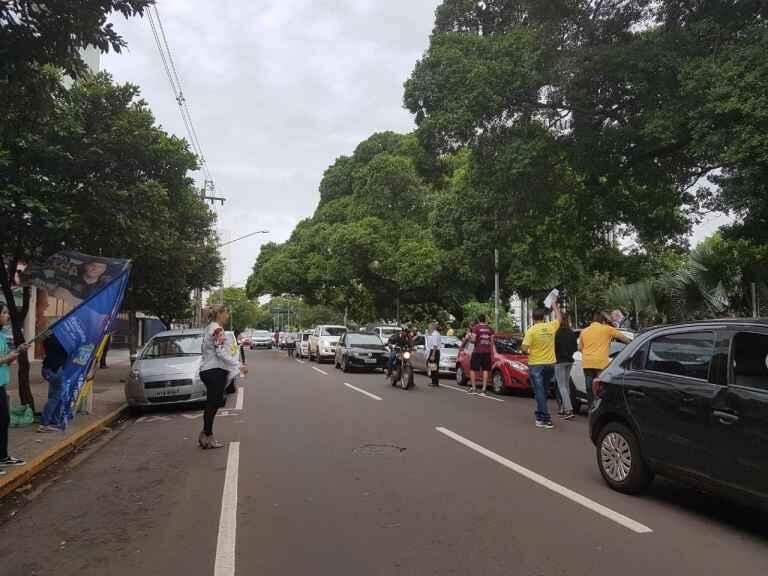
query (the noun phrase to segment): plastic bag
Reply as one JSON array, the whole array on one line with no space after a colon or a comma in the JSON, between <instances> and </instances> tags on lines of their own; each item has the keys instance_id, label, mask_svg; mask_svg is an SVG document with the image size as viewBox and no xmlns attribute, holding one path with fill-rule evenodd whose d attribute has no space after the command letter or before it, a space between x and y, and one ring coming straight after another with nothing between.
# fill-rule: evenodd
<instances>
[{"instance_id":1,"label":"plastic bag","mask_svg":"<svg viewBox=\"0 0 768 576\"><path fill-rule=\"evenodd\" d=\"M10 427L19 427L34 425L34 415L30 405L22 405L11 409L10 414Z\"/></svg>"}]
</instances>

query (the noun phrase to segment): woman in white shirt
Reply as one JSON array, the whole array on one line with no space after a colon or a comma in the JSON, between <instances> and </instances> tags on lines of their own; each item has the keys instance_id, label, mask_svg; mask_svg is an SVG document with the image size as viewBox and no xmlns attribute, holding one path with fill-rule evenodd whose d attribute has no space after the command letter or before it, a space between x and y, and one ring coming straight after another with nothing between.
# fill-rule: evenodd
<instances>
[{"instance_id":1,"label":"woman in white shirt","mask_svg":"<svg viewBox=\"0 0 768 576\"><path fill-rule=\"evenodd\" d=\"M200 371L200 376L207 391L207 399L204 414L204 426L199 438L199 444L202 449L220 448L224 445L216 441L213 435L213 424L217 410L225 405L225 399L224 394L232 372L239 370L243 374L247 373L247 368L241 364L237 356L232 356L227 348L226 336L223 327L229 318L229 310L223 305L216 305L210 308L208 315L209 324L204 331L201 350L202 356Z\"/></svg>"},{"instance_id":2,"label":"woman in white shirt","mask_svg":"<svg viewBox=\"0 0 768 576\"><path fill-rule=\"evenodd\" d=\"M436 323L432 322L429 326L425 340L425 344L427 359L427 368L428 374L431 378L431 386L439 386L439 372L440 354L442 346L442 337ZM430 365L434 365L433 369Z\"/></svg>"}]
</instances>

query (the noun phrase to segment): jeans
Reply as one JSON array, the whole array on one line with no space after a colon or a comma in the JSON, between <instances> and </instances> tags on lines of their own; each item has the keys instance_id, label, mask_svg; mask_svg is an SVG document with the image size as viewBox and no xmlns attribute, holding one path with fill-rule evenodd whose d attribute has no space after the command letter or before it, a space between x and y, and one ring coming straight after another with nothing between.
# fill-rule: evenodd
<instances>
[{"instance_id":1,"label":"jeans","mask_svg":"<svg viewBox=\"0 0 768 576\"><path fill-rule=\"evenodd\" d=\"M10 423L10 405L5 386L0 386L0 460L3 460L8 457L8 431Z\"/></svg>"},{"instance_id":2,"label":"jeans","mask_svg":"<svg viewBox=\"0 0 768 576\"><path fill-rule=\"evenodd\" d=\"M42 376L48 383L48 399L43 409L40 420L41 425L46 426L60 426L64 423L61 412L64 405L64 401L61 397L62 389L62 377L60 371L53 372L45 367L42 372Z\"/></svg>"},{"instance_id":3,"label":"jeans","mask_svg":"<svg viewBox=\"0 0 768 576\"><path fill-rule=\"evenodd\" d=\"M555 365L555 374L558 386L559 393L562 405L562 410L567 413L571 413L573 410L570 395L570 374L573 363L571 362L563 362Z\"/></svg>"},{"instance_id":4,"label":"jeans","mask_svg":"<svg viewBox=\"0 0 768 576\"><path fill-rule=\"evenodd\" d=\"M537 421L548 422L552 421L548 410L547 397L547 384L551 378L554 367L554 365L545 364L547 365L537 365L529 366L529 379L534 393L536 404L535 416Z\"/></svg>"},{"instance_id":5,"label":"jeans","mask_svg":"<svg viewBox=\"0 0 768 576\"><path fill-rule=\"evenodd\" d=\"M598 377L602 370L583 368L585 384L588 401L588 409L591 409L593 402L593 391L592 387L594 379Z\"/></svg>"}]
</instances>

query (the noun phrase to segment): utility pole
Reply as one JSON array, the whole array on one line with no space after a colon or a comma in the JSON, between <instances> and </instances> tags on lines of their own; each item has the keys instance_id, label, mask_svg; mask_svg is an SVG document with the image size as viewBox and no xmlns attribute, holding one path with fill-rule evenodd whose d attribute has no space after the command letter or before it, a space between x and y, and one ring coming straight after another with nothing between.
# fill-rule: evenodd
<instances>
[{"instance_id":1,"label":"utility pole","mask_svg":"<svg viewBox=\"0 0 768 576\"><path fill-rule=\"evenodd\" d=\"M494 304L495 308L494 311L495 321L494 325L497 332L499 331L499 313L500 297L499 292L500 288L499 269L499 254L498 249L494 249L494 283L495 287L494 292Z\"/></svg>"},{"instance_id":2,"label":"utility pole","mask_svg":"<svg viewBox=\"0 0 768 576\"><path fill-rule=\"evenodd\" d=\"M751 283L752 307L752 317L756 319L759 317L759 307L757 297L757 284L754 282Z\"/></svg>"}]
</instances>

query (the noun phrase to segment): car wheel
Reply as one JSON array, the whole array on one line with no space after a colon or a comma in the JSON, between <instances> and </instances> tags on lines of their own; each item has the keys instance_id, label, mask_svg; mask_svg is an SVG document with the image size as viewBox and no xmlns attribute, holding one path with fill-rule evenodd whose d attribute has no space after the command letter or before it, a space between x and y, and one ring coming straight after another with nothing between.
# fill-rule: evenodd
<instances>
[{"instance_id":1,"label":"car wheel","mask_svg":"<svg viewBox=\"0 0 768 576\"><path fill-rule=\"evenodd\" d=\"M492 374L492 389L495 394L502 395L506 394L506 387L503 376L499 370L495 370Z\"/></svg>"},{"instance_id":2,"label":"car wheel","mask_svg":"<svg viewBox=\"0 0 768 576\"><path fill-rule=\"evenodd\" d=\"M457 368L456 377L456 383L461 386L466 386L467 382L467 379L462 366L458 366Z\"/></svg>"},{"instance_id":3,"label":"car wheel","mask_svg":"<svg viewBox=\"0 0 768 576\"><path fill-rule=\"evenodd\" d=\"M649 485L653 478L653 474L644 461L641 454L639 443L635 434L624 424L617 422L610 422L602 428L598 436L596 451L598 466L603 477L609 486L615 490L629 494L639 493Z\"/></svg>"},{"instance_id":4,"label":"car wheel","mask_svg":"<svg viewBox=\"0 0 768 576\"><path fill-rule=\"evenodd\" d=\"M575 387L573 380L571 379L569 383L570 396L573 413L576 415L580 414L582 405L582 402Z\"/></svg>"}]
</instances>

